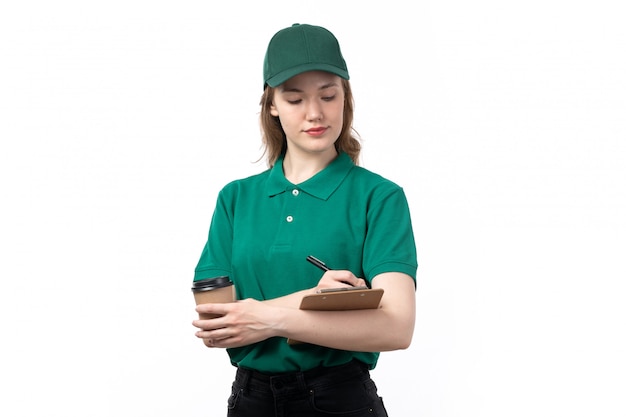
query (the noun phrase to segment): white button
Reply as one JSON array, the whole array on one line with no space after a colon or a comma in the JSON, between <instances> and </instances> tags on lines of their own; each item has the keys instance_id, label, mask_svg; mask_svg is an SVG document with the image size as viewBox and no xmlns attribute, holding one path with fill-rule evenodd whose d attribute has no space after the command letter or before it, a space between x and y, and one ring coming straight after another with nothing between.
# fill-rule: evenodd
<instances>
[{"instance_id":1,"label":"white button","mask_svg":"<svg viewBox=\"0 0 626 417\"><path fill-rule=\"evenodd\" d=\"M292 193L294 196L298 196L299 194L299 190L295 189L292 191Z\"/></svg>"},{"instance_id":2,"label":"white button","mask_svg":"<svg viewBox=\"0 0 626 417\"><path fill-rule=\"evenodd\" d=\"M293 221L293 217L291 216L287 216L286 219L287 222L291 222Z\"/></svg>"}]
</instances>

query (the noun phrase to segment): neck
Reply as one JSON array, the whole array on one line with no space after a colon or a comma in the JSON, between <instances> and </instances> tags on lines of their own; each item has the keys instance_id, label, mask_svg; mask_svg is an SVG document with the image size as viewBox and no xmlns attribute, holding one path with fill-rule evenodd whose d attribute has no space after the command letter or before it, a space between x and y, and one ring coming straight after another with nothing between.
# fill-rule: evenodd
<instances>
[{"instance_id":1,"label":"neck","mask_svg":"<svg viewBox=\"0 0 626 417\"><path fill-rule=\"evenodd\" d=\"M283 169L285 177L293 184L299 184L309 179L324 169L339 155L333 147L331 151L318 154L305 154L287 151L283 161Z\"/></svg>"}]
</instances>

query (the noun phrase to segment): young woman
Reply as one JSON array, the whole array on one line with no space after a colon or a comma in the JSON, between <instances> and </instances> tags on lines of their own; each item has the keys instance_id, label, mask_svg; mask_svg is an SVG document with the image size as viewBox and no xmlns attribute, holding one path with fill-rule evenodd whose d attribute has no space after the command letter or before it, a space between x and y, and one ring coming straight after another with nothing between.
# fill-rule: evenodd
<instances>
[{"instance_id":1,"label":"young woman","mask_svg":"<svg viewBox=\"0 0 626 417\"><path fill-rule=\"evenodd\" d=\"M407 348L411 342L415 318L415 276L417 267L416 252L408 204L402 188L383 177L358 166L360 144L352 131L353 104L348 71L337 41L331 32L319 26L297 24L277 32L269 43L264 62L264 91L261 102L261 122L269 169L257 175L231 182L221 190L213 216L206 245L196 268L194 280L228 275L235 284L239 301L225 304L200 304L197 312L220 314L219 318L193 321L197 335L209 348L226 348L232 363L237 369L228 404L228 416L387 416L385 408L369 373L376 365L380 352ZM321 289L364 285L385 290L378 309L338 311L312 311L299 309L302 298ZM325 272L305 261L308 255L321 259L332 269ZM288 339L299 340L299 344L288 343Z\"/></svg>"}]
</instances>

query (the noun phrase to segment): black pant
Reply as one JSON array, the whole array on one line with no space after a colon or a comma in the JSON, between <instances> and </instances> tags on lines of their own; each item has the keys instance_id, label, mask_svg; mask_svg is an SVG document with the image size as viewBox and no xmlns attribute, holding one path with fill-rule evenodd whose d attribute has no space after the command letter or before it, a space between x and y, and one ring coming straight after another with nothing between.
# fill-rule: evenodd
<instances>
[{"instance_id":1,"label":"black pant","mask_svg":"<svg viewBox=\"0 0 626 417\"><path fill-rule=\"evenodd\" d=\"M357 360L344 365L327 368L318 368L308 371L270 376L253 371L238 368L232 388L232 393L228 400L228 417L367 417L388 417L381 397L378 396L376 386L370 375L367 366Z\"/></svg>"}]
</instances>

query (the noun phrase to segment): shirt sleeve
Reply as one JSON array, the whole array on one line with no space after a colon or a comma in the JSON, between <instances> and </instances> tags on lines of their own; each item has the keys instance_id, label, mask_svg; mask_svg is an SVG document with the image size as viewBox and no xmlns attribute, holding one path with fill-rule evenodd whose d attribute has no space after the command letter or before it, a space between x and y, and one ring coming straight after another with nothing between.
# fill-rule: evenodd
<instances>
[{"instance_id":1,"label":"shirt sleeve","mask_svg":"<svg viewBox=\"0 0 626 417\"><path fill-rule=\"evenodd\" d=\"M212 218L207 241L201 255L198 263L195 269L194 280L198 280L220 276L230 276L232 269L231 265L232 253L233 229L233 206L232 199L227 197L229 194L226 188L220 191Z\"/></svg>"},{"instance_id":2,"label":"shirt sleeve","mask_svg":"<svg viewBox=\"0 0 626 417\"><path fill-rule=\"evenodd\" d=\"M417 255L410 213L407 200L402 187L394 186L375 193L368 211L367 217L368 229L364 247L363 262L363 269L366 279L370 282L377 275L387 272L399 272L407 274L415 280L417 268Z\"/></svg>"}]
</instances>

